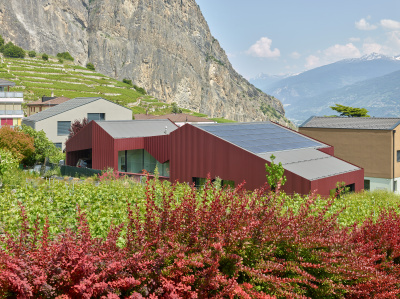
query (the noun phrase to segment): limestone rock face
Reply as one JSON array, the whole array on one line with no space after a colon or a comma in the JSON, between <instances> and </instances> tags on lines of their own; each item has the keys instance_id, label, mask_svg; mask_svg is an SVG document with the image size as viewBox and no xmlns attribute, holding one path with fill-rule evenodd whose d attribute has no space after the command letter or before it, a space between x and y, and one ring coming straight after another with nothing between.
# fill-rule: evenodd
<instances>
[{"instance_id":1,"label":"limestone rock face","mask_svg":"<svg viewBox=\"0 0 400 299\"><path fill-rule=\"evenodd\" d=\"M146 89L148 93L168 103L175 102L181 107L207 114L213 117L223 117L240 121L259 121L271 118L260 111L261 105L268 105L276 110L279 114L284 115L284 110L280 101L263 93L257 89L235 71L217 40L211 34L208 26L195 0L4 0L0 0L0 33L6 41L10 40L25 49L55 55L59 52L69 51L77 62L84 65L88 62L93 62L97 71L121 80L125 78L130 79L137 85Z\"/></svg>"}]
</instances>

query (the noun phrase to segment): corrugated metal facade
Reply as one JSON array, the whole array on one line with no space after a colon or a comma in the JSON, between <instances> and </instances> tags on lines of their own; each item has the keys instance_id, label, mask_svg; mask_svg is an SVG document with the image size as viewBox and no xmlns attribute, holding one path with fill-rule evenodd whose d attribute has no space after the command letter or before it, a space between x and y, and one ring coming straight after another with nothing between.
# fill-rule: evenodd
<instances>
[{"instance_id":1,"label":"corrugated metal facade","mask_svg":"<svg viewBox=\"0 0 400 299\"><path fill-rule=\"evenodd\" d=\"M209 174L212 179L218 177L224 180L234 181L236 185L246 181L245 187L250 190L258 188L266 183L266 172L265 168L266 160L250 152L194 126L187 124L168 135L119 139L114 139L95 122L92 122L67 143L67 165L73 165L68 162L75 160L78 152L87 149L91 144L92 154L92 168L101 170L111 167L118 170L118 152L124 150L145 149L161 163L170 160L170 178L172 182L176 181L193 183L193 178L206 178ZM286 170L287 182L282 189L288 194L297 193L306 194L317 189L319 194L329 196L330 190L335 188L338 181L343 181L347 184L354 184L356 192L363 188L363 169L312 181ZM327 147L320 151L329 154L333 153L333 147Z\"/></svg>"},{"instance_id":2,"label":"corrugated metal facade","mask_svg":"<svg viewBox=\"0 0 400 299\"><path fill-rule=\"evenodd\" d=\"M170 135L164 135L160 136L146 137L144 139L144 149L152 155L155 159L161 163L164 163L170 159Z\"/></svg>"},{"instance_id":3,"label":"corrugated metal facade","mask_svg":"<svg viewBox=\"0 0 400 299\"><path fill-rule=\"evenodd\" d=\"M246 189L255 189L265 184L266 180L266 172L265 168L266 160L193 126L186 125L171 133L171 157L170 161L171 175L171 181L192 182L194 177L204 178L209 175L213 178L219 177L224 180L231 180L238 184L246 181ZM282 189L288 194L297 193L306 194L318 187L318 194L329 196L329 191L335 188L338 181L344 181L348 184L355 184L356 191L363 189L363 171L352 172L314 181L310 181L291 172L286 170L285 174L287 182Z\"/></svg>"}]
</instances>

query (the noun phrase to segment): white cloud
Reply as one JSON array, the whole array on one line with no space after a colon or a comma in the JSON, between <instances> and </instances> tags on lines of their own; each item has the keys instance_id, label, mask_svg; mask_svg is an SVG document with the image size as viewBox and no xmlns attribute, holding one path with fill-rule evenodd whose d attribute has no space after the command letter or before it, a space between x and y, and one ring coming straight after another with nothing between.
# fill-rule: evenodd
<instances>
[{"instance_id":1,"label":"white cloud","mask_svg":"<svg viewBox=\"0 0 400 299\"><path fill-rule=\"evenodd\" d=\"M349 58L359 57L361 54L357 47L352 44L353 43L349 43L345 45L341 45L337 44L329 48L324 51L324 55L330 60L334 61L342 59Z\"/></svg>"},{"instance_id":2,"label":"white cloud","mask_svg":"<svg viewBox=\"0 0 400 299\"><path fill-rule=\"evenodd\" d=\"M301 56L301 54L295 51L296 52L293 52L290 54L291 58L296 59L300 58Z\"/></svg>"},{"instance_id":3,"label":"white cloud","mask_svg":"<svg viewBox=\"0 0 400 299\"><path fill-rule=\"evenodd\" d=\"M311 55L306 58L306 63L305 67L308 69L311 69L317 67L321 65L320 60L320 58L316 56L312 55Z\"/></svg>"},{"instance_id":4,"label":"white cloud","mask_svg":"<svg viewBox=\"0 0 400 299\"><path fill-rule=\"evenodd\" d=\"M390 29L396 30L400 29L400 22L388 19L384 19L380 21L381 26L385 28Z\"/></svg>"},{"instance_id":5,"label":"white cloud","mask_svg":"<svg viewBox=\"0 0 400 299\"><path fill-rule=\"evenodd\" d=\"M259 40L246 51L247 54L257 57L269 58L273 58L280 57L280 50L276 48L272 50L271 48L272 40L266 37L263 37Z\"/></svg>"},{"instance_id":6,"label":"white cloud","mask_svg":"<svg viewBox=\"0 0 400 299\"><path fill-rule=\"evenodd\" d=\"M376 53L381 54L385 54L384 48L381 44L375 43L364 43L363 46L363 53L366 54Z\"/></svg>"},{"instance_id":7,"label":"white cloud","mask_svg":"<svg viewBox=\"0 0 400 299\"><path fill-rule=\"evenodd\" d=\"M306 62L305 67L309 69L317 67L338 61L343 59L360 57L361 53L359 49L351 43L347 43L349 44L342 45L337 44L324 50L317 53L317 55L311 55L306 58Z\"/></svg>"},{"instance_id":8,"label":"white cloud","mask_svg":"<svg viewBox=\"0 0 400 299\"><path fill-rule=\"evenodd\" d=\"M356 28L360 30L373 30L377 28L377 26L375 25L369 24L367 20L364 18L363 18L359 20L361 21L355 22L355 24Z\"/></svg>"}]
</instances>

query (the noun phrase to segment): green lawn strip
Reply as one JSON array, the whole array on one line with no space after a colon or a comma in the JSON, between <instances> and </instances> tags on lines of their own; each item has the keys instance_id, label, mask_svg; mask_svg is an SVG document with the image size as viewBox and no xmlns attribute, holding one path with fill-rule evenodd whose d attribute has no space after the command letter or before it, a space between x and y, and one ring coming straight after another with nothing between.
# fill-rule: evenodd
<instances>
[{"instance_id":1,"label":"green lawn strip","mask_svg":"<svg viewBox=\"0 0 400 299\"><path fill-rule=\"evenodd\" d=\"M234 123L237 121L230 120L223 118L210 118L210 120L212 120L218 123Z\"/></svg>"}]
</instances>

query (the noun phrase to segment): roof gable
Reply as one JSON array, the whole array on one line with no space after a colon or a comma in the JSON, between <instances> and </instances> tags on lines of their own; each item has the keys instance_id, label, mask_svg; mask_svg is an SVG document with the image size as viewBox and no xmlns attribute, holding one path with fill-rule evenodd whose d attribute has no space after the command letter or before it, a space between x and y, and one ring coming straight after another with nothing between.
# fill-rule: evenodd
<instances>
[{"instance_id":1,"label":"roof gable","mask_svg":"<svg viewBox=\"0 0 400 299\"><path fill-rule=\"evenodd\" d=\"M0 86L14 86L17 85L13 82L2 79L0 79Z\"/></svg>"},{"instance_id":2,"label":"roof gable","mask_svg":"<svg viewBox=\"0 0 400 299\"><path fill-rule=\"evenodd\" d=\"M100 97L78 97L80 98L75 98L62 103L35 114L28 117L24 118L24 121L35 122L41 121L43 120L65 112L79 107L96 101L101 100L107 101L116 105L120 106L117 104ZM122 107L129 110L131 109L121 106Z\"/></svg>"},{"instance_id":3,"label":"roof gable","mask_svg":"<svg viewBox=\"0 0 400 299\"><path fill-rule=\"evenodd\" d=\"M304 122L300 127L303 128L320 128L343 129L354 129L377 130L392 130L400 124L400 118L391 118L369 117L323 117L313 116Z\"/></svg>"}]
</instances>

